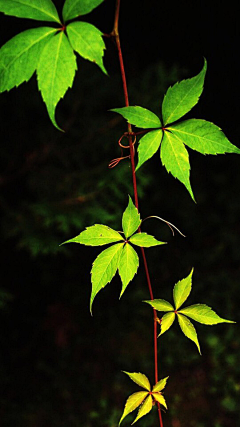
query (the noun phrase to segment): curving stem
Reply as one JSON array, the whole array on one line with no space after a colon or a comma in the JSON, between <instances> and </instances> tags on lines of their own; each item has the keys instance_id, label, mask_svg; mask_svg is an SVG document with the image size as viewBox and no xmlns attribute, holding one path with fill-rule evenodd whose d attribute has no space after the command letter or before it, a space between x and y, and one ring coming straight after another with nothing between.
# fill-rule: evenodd
<instances>
[{"instance_id":1,"label":"curving stem","mask_svg":"<svg viewBox=\"0 0 240 427\"><path fill-rule=\"evenodd\" d=\"M118 52L123 88L125 102L125 106L128 107L129 105L129 101L126 77L123 59L120 41L118 28L119 18L120 4L120 0L116 0L115 14L114 21L114 26L112 31L110 35L115 39L116 44ZM136 177L135 170L135 165L134 154L135 154L133 141L132 138L132 129L131 124L128 123L128 135L130 154L131 166L132 174L135 205L139 211L138 194ZM158 381L158 368L157 345L157 314L155 309L153 309L154 333L154 361L155 379L155 383L159 382ZM145 272L151 300L154 299L150 277L144 248L141 248L141 251L143 259ZM158 411L159 417L160 427L163 427L163 423L162 418L160 405L157 401ZM141 232L140 227L139 227L138 231Z\"/></svg>"}]
</instances>

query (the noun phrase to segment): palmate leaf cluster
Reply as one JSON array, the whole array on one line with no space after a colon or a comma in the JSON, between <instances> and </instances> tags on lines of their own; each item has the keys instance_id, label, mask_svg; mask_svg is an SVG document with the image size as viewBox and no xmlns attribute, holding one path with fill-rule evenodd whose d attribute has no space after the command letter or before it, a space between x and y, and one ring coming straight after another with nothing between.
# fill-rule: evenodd
<instances>
[{"instance_id":1,"label":"palmate leaf cluster","mask_svg":"<svg viewBox=\"0 0 240 427\"><path fill-rule=\"evenodd\" d=\"M174 286L173 293L174 306L170 303L162 299L157 299L146 301L145 302L149 304L158 311L162 312L166 312L160 320L161 331L159 335L160 336L168 330L172 325L176 317L177 317L180 327L185 336L195 343L201 355L201 353L198 338L195 328L189 319L190 318L193 320L206 325L213 325L221 323L235 323L235 322L221 318L208 306L204 304L197 304L184 308L181 307L190 294L192 287L192 279L193 269L190 274L185 278L181 280Z\"/></svg>"},{"instance_id":2,"label":"palmate leaf cluster","mask_svg":"<svg viewBox=\"0 0 240 427\"><path fill-rule=\"evenodd\" d=\"M137 170L149 159L153 156L160 147L160 156L162 164L173 176L183 183L189 192L193 200L195 200L190 182L190 166L188 153L186 146L203 154L207 154L240 153L239 149L230 143L219 127L210 122L199 119L191 119L181 122L177 122L196 105L203 90L204 81L207 68L206 59L202 70L196 77L178 82L167 90L162 105L162 120L148 109L137 106L132 106L112 109L112 111L120 114L131 124L143 129L147 129L147 133L139 140Z\"/></svg>"},{"instance_id":3,"label":"palmate leaf cluster","mask_svg":"<svg viewBox=\"0 0 240 427\"><path fill-rule=\"evenodd\" d=\"M121 297L126 288L136 273L139 265L139 259L135 250L132 245L147 248L154 246L165 244L165 242L158 241L152 236L146 233L137 232L141 224L140 216L129 195L129 202L127 207L122 216L122 225L124 237L118 232L104 225L96 224L87 228L77 236L63 243L77 243L89 246L99 246L116 243L100 253L94 262L92 267L91 274L92 289L90 301L90 309L92 312L92 305L95 298L99 291L105 287L113 278L118 271L122 284Z\"/></svg>"},{"instance_id":4,"label":"palmate leaf cluster","mask_svg":"<svg viewBox=\"0 0 240 427\"><path fill-rule=\"evenodd\" d=\"M103 56L105 45L102 39L102 33L94 25L80 21L68 22L90 12L104 0L85 0L65 1L62 12L63 22L62 24L56 8L51 0L0 0L0 12L18 17L51 22L58 27L41 27L27 30L10 39L0 50L0 92L9 90L30 79L36 70L39 90L46 105L50 119L55 126L60 129L56 122L55 115L55 110L59 101L65 94L68 88L72 86L77 68L77 61L74 51L84 58L96 63L106 75L107 72L103 64Z\"/></svg>"},{"instance_id":5,"label":"palmate leaf cluster","mask_svg":"<svg viewBox=\"0 0 240 427\"><path fill-rule=\"evenodd\" d=\"M165 387L169 377L162 379L155 384L151 390L150 380L144 374L140 373L131 373L124 371L124 373L128 375L132 381L133 381L142 388L145 390L143 391L137 392L129 396L126 402L124 410L121 418L118 425L120 425L124 418L133 411L139 407L138 414L133 423L134 424L141 418L152 410L153 405L158 402L167 409L167 405L164 396L162 395L162 391Z\"/></svg>"}]
</instances>

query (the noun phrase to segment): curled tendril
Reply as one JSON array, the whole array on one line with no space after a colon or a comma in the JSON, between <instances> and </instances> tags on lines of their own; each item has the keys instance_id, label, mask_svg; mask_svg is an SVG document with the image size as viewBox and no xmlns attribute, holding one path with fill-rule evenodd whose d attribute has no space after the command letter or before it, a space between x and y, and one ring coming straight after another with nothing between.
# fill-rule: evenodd
<instances>
[{"instance_id":1,"label":"curled tendril","mask_svg":"<svg viewBox=\"0 0 240 427\"><path fill-rule=\"evenodd\" d=\"M128 137L129 138L130 136L134 136L134 139L132 143L133 148L136 142L136 137L135 133L131 133L125 132L121 137L118 142L118 145L121 147L121 157L111 160L108 166L109 168L113 168L117 166L121 160L123 160L127 158L130 158L130 155L124 156L123 155L123 151L122 149L126 149L130 148L130 145L126 146L121 143L121 142L124 137Z\"/></svg>"},{"instance_id":2,"label":"curled tendril","mask_svg":"<svg viewBox=\"0 0 240 427\"><path fill-rule=\"evenodd\" d=\"M141 222L143 222L148 219L150 218L154 218L158 219L167 224L170 229L171 229L173 235L174 237L174 228L181 236L186 237L178 228L168 221L158 216L153 216L155 215L151 216L150 216L146 218Z\"/></svg>"}]
</instances>

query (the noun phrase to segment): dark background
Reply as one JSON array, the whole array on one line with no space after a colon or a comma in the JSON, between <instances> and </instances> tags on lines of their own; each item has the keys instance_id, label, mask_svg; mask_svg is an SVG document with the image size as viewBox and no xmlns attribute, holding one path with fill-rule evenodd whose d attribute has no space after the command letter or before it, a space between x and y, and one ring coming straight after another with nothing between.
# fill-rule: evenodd
<instances>
[{"instance_id":1,"label":"dark background","mask_svg":"<svg viewBox=\"0 0 240 427\"><path fill-rule=\"evenodd\" d=\"M117 140L126 129L125 122L107 110L124 104L115 45L106 38L105 64L110 76L104 76L96 66L80 59L74 85L57 108L57 120L66 132L61 134L52 126L38 90L35 78L0 97L1 121L1 268L0 302L1 330L0 388L1 392L0 425L10 427L117 427L127 396L138 389L120 371L143 372L153 381L152 312L141 301L149 297L142 267L119 302L120 282L118 276L96 297L91 318L89 311L90 283L90 268L100 249L73 245L58 247L61 242L76 235L86 227L99 222L120 230L122 213L127 204L127 195L132 194L130 166L127 160L111 171L107 168L109 161L120 155ZM168 228L156 220L144 222L144 230L169 243L166 247L147 250L155 297L171 300L173 285L188 274L194 265L193 288L188 303L205 303L211 306L223 317L239 321L239 240L240 236L239 159L237 155L205 156L190 151L191 180L197 204L193 203L185 188L162 168L157 154L138 173L141 217L158 215L177 225L188 237L172 236ZM195 76L201 69L206 56L208 67L204 91L198 105L186 116L207 119L221 127L231 142L239 147L238 108L239 45L237 11L233 2L122 1L120 20L120 34L129 88L130 104L143 106L159 114L163 96L168 86L180 79ZM177 324L159 340L160 377L171 376L165 394L169 409L163 416L165 427L235 427L239 424L240 354L239 326L223 324L213 327L196 324L203 355L199 356L194 344L181 335ZM94 24L106 34L112 30L115 0L107 0L83 19ZM19 32L44 23L20 19L0 15L1 45ZM155 410L139 422L144 427L157 426L157 415ZM55 2L60 12L63 2Z\"/></svg>"}]
</instances>

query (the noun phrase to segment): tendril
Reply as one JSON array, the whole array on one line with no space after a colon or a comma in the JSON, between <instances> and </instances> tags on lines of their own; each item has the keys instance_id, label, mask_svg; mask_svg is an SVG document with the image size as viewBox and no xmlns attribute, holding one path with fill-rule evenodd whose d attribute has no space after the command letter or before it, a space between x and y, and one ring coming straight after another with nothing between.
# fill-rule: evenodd
<instances>
[{"instance_id":1,"label":"tendril","mask_svg":"<svg viewBox=\"0 0 240 427\"><path fill-rule=\"evenodd\" d=\"M163 222L166 223L171 230L174 237L174 228L181 236L186 237L177 227L168 221L158 216L153 215L151 216L150 216L144 219L143 219L142 223L143 222L148 219L150 218L154 218L158 219Z\"/></svg>"}]
</instances>

